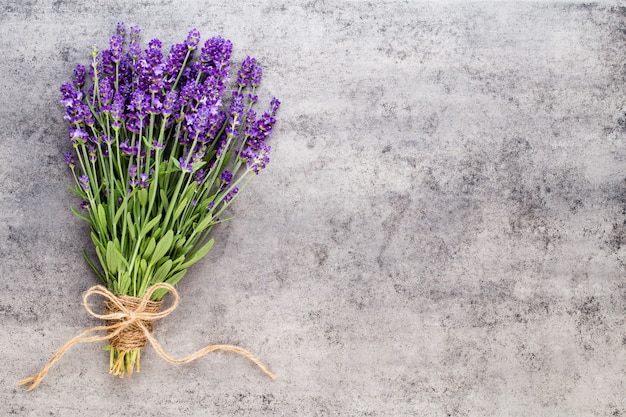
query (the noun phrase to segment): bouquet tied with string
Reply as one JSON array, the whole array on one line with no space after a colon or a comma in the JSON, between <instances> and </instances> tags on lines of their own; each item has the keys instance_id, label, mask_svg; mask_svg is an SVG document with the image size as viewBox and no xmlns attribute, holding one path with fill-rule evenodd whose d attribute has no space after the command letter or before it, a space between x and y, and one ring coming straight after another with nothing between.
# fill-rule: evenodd
<instances>
[{"instance_id":1,"label":"bouquet tied with string","mask_svg":"<svg viewBox=\"0 0 626 417\"><path fill-rule=\"evenodd\" d=\"M79 209L71 208L75 215L89 223L97 260L93 260L83 251L86 260L103 283L85 293L85 308L94 316L105 320L105 324L88 330L62 346L41 373L21 382L36 387L52 364L75 343L107 340L110 357L110 373L121 376L140 369L141 348L149 341L159 354L170 362L187 362L214 350L234 351L254 361L273 378L270 371L248 352L235 346L212 345L184 359L175 359L166 354L152 335L152 323L174 309L179 298L173 286L183 278L189 267L208 254L214 242L210 235L214 226L229 219L224 217L225 212L251 180L269 164L270 146L266 143L272 132L280 102L273 97L267 110L258 115L254 108L263 71L254 58L247 56L237 71L236 82L230 83L229 77L232 43L219 36L208 39L198 51L200 33L192 28L184 42L172 46L166 55L160 40L152 39L143 51L139 41L140 29L119 23L107 49L100 52L94 45L89 66L76 65L72 82L64 83L60 88L73 151L65 152L65 161L71 170L75 183L72 190L82 201ZM97 295L105 297L105 313L94 313L88 305L88 298ZM162 311L162 299L168 291L174 295L174 303Z\"/></svg>"}]
</instances>

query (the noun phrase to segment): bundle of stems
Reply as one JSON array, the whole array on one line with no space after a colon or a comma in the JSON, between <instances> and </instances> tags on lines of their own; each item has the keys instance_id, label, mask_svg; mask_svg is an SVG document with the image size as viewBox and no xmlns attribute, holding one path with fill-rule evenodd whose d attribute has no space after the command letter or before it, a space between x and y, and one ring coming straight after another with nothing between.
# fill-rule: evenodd
<instances>
[{"instance_id":1,"label":"bundle of stems","mask_svg":"<svg viewBox=\"0 0 626 417\"><path fill-rule=\"evenodd\" d=\"M214 226L229 219L222 216L253 177L269 164L270 147L266 142L271 134L280 102L273 97L268 110L259 115L254 111L262 70L254 58L246 57L238 71L235 83L228 82L232 43L219 36L208 39L197 52L201 34L193 28L184 42L172 46L165 56L159 39L152 39L143 51L139 42L140 29L119 23L107 49L100 52L94 45L89 66L77 65L72 81L61 85L62 103L66 109L65 118L70 123L69 136L74 150L65 153L65 160L71 169L75 183L71 189L83 200L79 209L71 208L76 215L89 223L97 260L93 260L83 251L85 259L110 291L119 296L141 297L152 284L163 282L174 285L184 276L188 268L207 254L215 241L209 237ZM110 371L120 377L139 367L140 348L124 350L109 345ZM153 294L152 300L159 301L166 293L162 288ZM225 93L230 86L233 90L227 102Z\"/></svg>"}]
</instances>

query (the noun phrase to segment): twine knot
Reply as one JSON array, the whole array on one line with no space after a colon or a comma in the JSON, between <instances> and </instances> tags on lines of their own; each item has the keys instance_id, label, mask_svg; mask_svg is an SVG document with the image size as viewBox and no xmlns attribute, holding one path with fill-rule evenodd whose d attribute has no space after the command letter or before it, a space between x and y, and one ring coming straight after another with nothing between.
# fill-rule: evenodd
<instances>
[{"instance_id":1,"label":"twine knot","mask_svg":"<svg viewBox=\"0 0 626 417\"><path fill-rule=\"evenodd\" d=\"M92 327L79 335L71 339L55 351L48 363L38 374L20 381L19 385L28 385L29 392L38 386L54 363L58 360L74 345L80 343L87 343L107 340L112 347L121 350L127 350L144 347L148 341L161 358L170 363L188 363L214 351L223 351L236 353L252 361L273 380L277 377L251 353L237 346L225 345L209 345L186 357L178 359L168 355L152 335L154 321L165 317L175 310L179 302L179 295L173 286L165 283L159 283L149 287L142 298L123 296L117 297L105 287L98 285L90 288L83 296L83 305L86 311L94 317L105 321L105 325ZM161 312L162 301L150 301L151 297L157 289L165 289L174 297L170 306ZM88 304L89 298L95 295L103 296L105 303L105 314L95 313ZM93 333L106 332L105 336Z\"/></svg>"}]
</instances>

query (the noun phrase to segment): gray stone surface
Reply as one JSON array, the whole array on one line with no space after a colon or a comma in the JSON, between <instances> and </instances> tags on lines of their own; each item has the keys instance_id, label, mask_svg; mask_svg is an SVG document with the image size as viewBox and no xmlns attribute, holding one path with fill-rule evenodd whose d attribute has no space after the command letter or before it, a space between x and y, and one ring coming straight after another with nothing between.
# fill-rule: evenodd
<instances>
[{"instance_id":1,"label":"gray stone surface","mask_svg":"<svg viewBox=\"0 0 626 417\"><path fill-rule=\"evenodd\" d=\"M26 416L208 416L626 416L626 230L625 7L619 3L515 2L310 1L278 2L148 0L140 2L4 1L0 9L0 256L0 362L0 414ZM284 103L276 131L272 164L249 188L233 210L236 220L216 231L216 249L179 284L183 304L157 327L157 336L172 355L184 355L208 343L234 343L256 352L279 376L274 383L238 356L217 353L185 366L167 365L147 347L141 373L123 381L107 374L107 354L94 344L77 346L56 365L38 390L27 394L16 381L39 370L58 346L96 322L81 309L81 294L97 281L81 259L80 248L91 246L87 226L71 215L70 175L62 161L62 151L69 149L57 87L69 78L74 65L87 60L91 43L105 46L117 20L142 26L144 38L159 37L168 45L184 38L191 27L200 28L204 38L218 33L233 40L237 60L254 54L264 65L263 99L276 94Z\"/></svg>"}]
</instances>

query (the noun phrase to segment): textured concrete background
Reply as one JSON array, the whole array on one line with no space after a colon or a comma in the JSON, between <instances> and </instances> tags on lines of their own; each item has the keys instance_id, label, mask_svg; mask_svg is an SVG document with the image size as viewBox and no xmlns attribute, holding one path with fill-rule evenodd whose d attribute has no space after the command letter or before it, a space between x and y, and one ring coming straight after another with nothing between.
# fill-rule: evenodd
<instances>
[{"instance_id":1,"label":"textured concrete background","mask_svg":"<svg viewBox=\"0 0 626 417\"><path fill-rule=\"evenodd\" d=\"M626 182L626 82L626 8L617 3L511 2L314 1L253 3L244 1L28 1L5 0L0 8L0 320L0 414L26 416L208 416L626 416ZM216 249L179 284L183 305L157 326L157 337L172 355L185 355L208 343L233 343L256 352L279 376L274 383L241 357L218 353L184 366L167 365L147 347L140 374L120 381L107 374L108 355L95 344L74 347L34 393L26 393L16 381L39 370L58 346L95 323L81 308L81 294L97 281L81 259L80 248L91 248L87 226L71 215L70 174L62 162L62 151L69 149L58 91L77 63L86 63L92 42L105 47L118 19L143 27L144 40L159 36L166 45L183 39L191 27L199 28L204 38L220 33L234 42L236 60L254 54L265 66L263 100L276 94L284 104L276 131L272 164L246 191L233 210L236 220L216 231Z\"/></svg>"}]
</instances>

